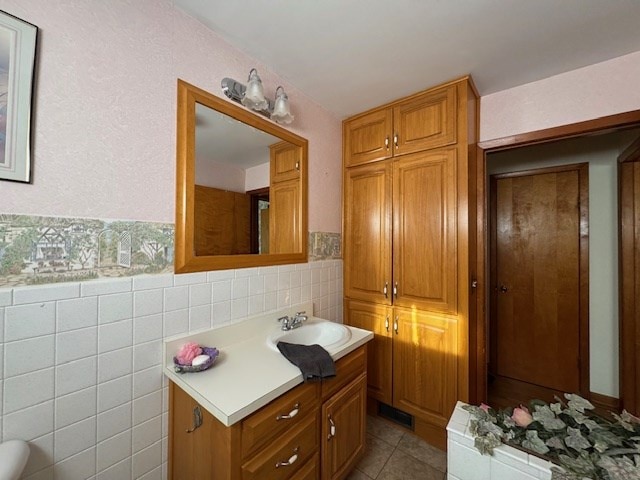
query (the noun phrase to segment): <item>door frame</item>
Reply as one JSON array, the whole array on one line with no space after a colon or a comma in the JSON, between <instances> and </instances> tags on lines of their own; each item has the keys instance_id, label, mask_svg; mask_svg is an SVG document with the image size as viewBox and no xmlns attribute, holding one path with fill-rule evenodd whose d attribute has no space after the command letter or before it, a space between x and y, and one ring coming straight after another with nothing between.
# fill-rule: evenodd
<instances>
[{"instance_id":1,"label":"door frame","mask_svg":"<svg viewBox=\"0 0 640 480\"><path fill-rule=\"evenodd\" d=\"M497 200L496 195L496 180L501 179L519 177L538 174L560 173L569 171L578 173L578 235L579 239L578 248L579 253L578 264L578 296L579 312L578 323L579 327L578 348L580 359L578 367L579 375L578 382L579 386L578 393L587 399L590 395L589 330L589 190L588 163L575 163L563 165L535 168L530 168L526 170L496 174L490 176L489 181L491 185L488 192L489 198L489 271L488 295L489 305L489 347L489 364L496 358L495 354L496 334L494 326L497 310L497 297L495 289L490 286L497 284L496 274L497 270L497 241L495 237Z\"/></svg>"},{"instance_id":2,"label":"door frame","mask_svg":"<svg viewBox=\"0 0 640 480\"><path fill-rule=\"evenodd\" d=\"M487 154L504 150L597 133L602 133L640 126L640 109L581 122L478 142L477 146L476 183L476 259L475 268L478 275L475 298L477 315L470 320L469 331L470 381L469 397L471 402L479 403L487 400L487 353L488 297L489 273L487 267L489 238L488 221L488 192L486 177ZM621 370L620 387L620 402L625 405L627 388L635 388L634 379L624 375ZM636 356L634 352L626 352L627 347L621 343L620 358L633 355L636 365L640 370L640 356ZM620 331L626 331L631 320L621 313L619 320Z\"/></svg>"}]
</instances>

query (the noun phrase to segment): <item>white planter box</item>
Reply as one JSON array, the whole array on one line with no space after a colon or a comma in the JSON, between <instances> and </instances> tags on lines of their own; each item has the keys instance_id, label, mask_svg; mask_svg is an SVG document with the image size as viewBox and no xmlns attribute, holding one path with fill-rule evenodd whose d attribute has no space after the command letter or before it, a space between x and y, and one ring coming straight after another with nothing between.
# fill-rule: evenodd
<instances>
[{"instance_id":1,"label":"white planter box","mask_svg":"<svg viewBox=\"0 0 640 480\"><path fill-rule=\"evenodd\" d=\"M483 455L474 447L474 438L468 431L468 425L470 418L470 413L462 409L464 403L458 402L447 426L448 444L448 463L447 470L448 480L550 480L552 463L509 446L505 445L495 448L493 456Z\"/></svg>"}]
</instances>

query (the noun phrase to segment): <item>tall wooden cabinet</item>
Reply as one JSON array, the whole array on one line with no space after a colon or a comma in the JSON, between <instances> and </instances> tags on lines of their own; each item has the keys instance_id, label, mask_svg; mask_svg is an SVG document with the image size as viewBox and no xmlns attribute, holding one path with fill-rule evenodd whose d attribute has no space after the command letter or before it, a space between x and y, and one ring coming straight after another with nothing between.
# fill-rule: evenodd
<instances>
[{"instance_id":1,"label":"tall wooden cabinet","mask_svg":"<svg viewBox=\"0 0 640 480\"><path fill-rule=\"evenodd\" d=\"M470 214L469 203L475 196L475 156L477 95L470 78L466 77L378 108L346 120L343 125L344 198L343 233L345 312L345 323L375 331L375 339L371 342L368 369L368 395L374 402L381 402L413 415L416 433L435 445L446 446L445 426L457 400L468 400L469 382L469 357L468 353L471 283L474 278L475 240L468 235L475 230L475 220Z\"/></svg>"}]
</instances>

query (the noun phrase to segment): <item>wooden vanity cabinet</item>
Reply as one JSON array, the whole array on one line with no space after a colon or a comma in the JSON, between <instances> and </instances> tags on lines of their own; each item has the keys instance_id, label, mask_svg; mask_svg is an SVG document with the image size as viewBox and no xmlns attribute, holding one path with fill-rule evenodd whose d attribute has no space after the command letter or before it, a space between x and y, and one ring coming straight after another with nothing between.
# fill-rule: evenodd
<instances>
[{"instance_id":1,"label":"wooden vanity cabinet","mask_svg":"<svg viewBox=\"0 0 640 480\"><path fill-rule=\"evenodd\" d=\"M335 480L344 479L360 459L365 447L366 345L336 361L337 377L320 382L301 384L239 422L229 427L223 425L173 382L169 386L170 407L169 412L169 480L176 480L286 480ZM193 429L197 417L196 408L203 419L199 428ZM328 434L331 430L331 421L335 428L333 437L329 439Z\"/></svg>"},{"instance_id":2,"label":"wooden vanity cabinet","mask_svg":"<svg viewBox=\"0 0 640 480\"><path fill-rule=\"evenodd\" d=\"M476 220L470 213L469 204L475 197L477 94L469 77L461 79L391 103L348 119L343 122L344 153L343 246L345 323L373 331L375 336L370 345L368 380L368 395L375 402L381 402L413 415L415 432L434 445L446 449L446 421L458 400L469 401L469 318L473 296L471 281L475 276L475 247L473 235Z\"/></svg>"}]
</instances>

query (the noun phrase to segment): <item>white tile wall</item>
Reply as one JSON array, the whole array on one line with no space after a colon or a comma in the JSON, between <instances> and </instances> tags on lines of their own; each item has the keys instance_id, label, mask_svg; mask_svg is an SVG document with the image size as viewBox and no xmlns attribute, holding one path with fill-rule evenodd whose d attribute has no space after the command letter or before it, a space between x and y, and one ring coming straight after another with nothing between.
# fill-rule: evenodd
<instances>
[{"instance_id":1,"label":"white tile wall","mask_svg":"<svg viewBox=\"0 0 640 480\"><path fill-rule=\"evenodd\" d=\"M304 264L177 275L167 274L54 285L0 289L0 441L19 438L29 441L32 452L23 477L29 480L91 480L165 479L167 474L167 390L161 367L162 339L167 336L213 327L312 299L316 316L342 322L342 261L332 260Z\"/></svg>"}]
</instances>

